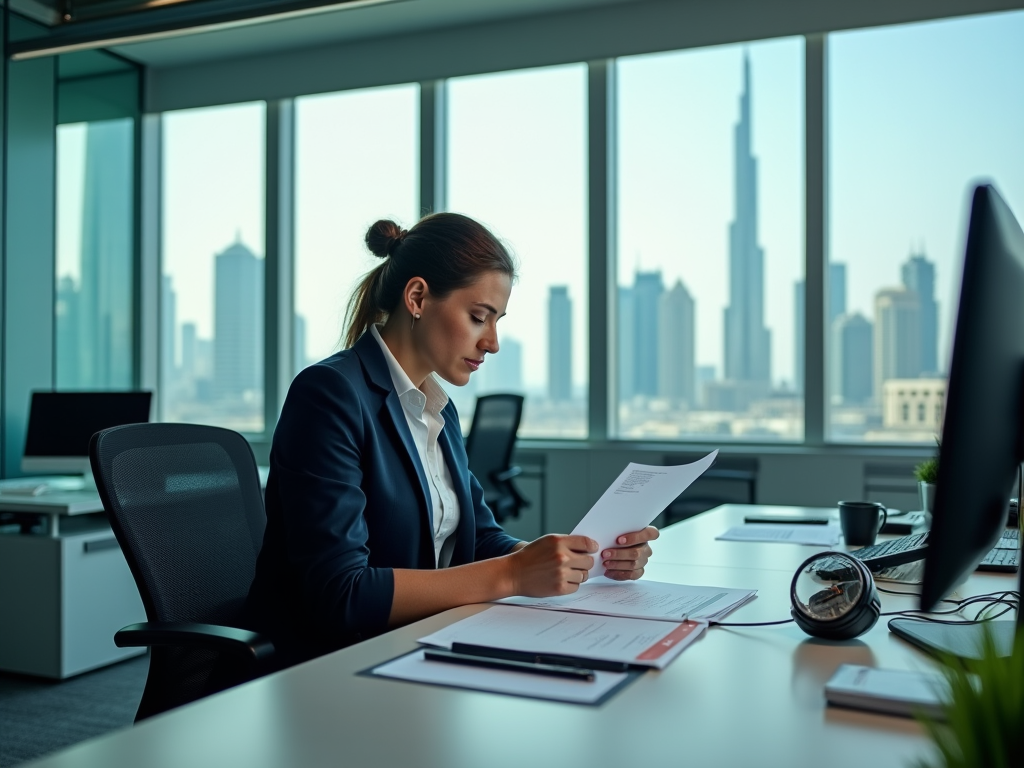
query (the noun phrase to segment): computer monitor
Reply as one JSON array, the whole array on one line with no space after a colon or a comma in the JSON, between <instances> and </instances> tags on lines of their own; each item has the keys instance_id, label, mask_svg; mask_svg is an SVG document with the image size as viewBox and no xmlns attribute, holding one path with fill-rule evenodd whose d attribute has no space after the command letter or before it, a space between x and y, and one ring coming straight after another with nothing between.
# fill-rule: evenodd
<instances>
[{"instance_id":1,"label":"computer monitor","mask_svg":"<svg viewBox=\"0 0 1024 768\"><path fill-rule=\"evenodd\" d=\"M37 391L32 393L24 456L21 465L22 472L32 473L86 474L90 473L89 450L90 439L95 432L115 426L149 421L152 393L148 391L113 392L67 392Z\"/></svg>"},{"instance_id":2,"label":"computer monitor","mask_svg":"<svg viewBox=\"0 0 1024 768\"><path fill-rule=\"evenodd\" d=\"M971 574L1005 529L1009 501L1024 454L1024 232L993 186L983 185L974 189L947 390L931 531L924 564L921 609L930 610ZM954 626L891 621L892 630L930 651L943 651L970 658L980 649L980 626L971 625ZM999 646L1007 653L1012 645L1014 621L991 622Z\"/></svg>"}]
</instances>

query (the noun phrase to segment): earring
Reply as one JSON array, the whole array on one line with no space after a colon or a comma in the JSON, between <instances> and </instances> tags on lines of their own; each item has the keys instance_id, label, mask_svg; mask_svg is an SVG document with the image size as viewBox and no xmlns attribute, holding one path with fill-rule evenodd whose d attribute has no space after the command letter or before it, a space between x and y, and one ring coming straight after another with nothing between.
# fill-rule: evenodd
<instances>
[{"instance_id":1,"label":"earring","mask_svg":"<svg viewBox=\"0 0 1024 768\"><path fill-rule=\"evenodd\" d=\"M419 313L414 313L413 318L411 326L411 330L413 330L415 325L415 321L421 318Z\"/></svg>"}]
</instances>

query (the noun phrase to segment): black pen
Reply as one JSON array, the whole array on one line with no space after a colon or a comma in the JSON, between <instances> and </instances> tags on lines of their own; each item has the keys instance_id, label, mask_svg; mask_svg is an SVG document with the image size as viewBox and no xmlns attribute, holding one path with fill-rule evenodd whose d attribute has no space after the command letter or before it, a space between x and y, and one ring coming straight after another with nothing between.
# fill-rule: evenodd
<instances>
[{"instance_id":1,"label":"black pen","mask_svg":"<svg viewBox=\"0 0 1024 768\"><path fill-rule=\"evenodd\" d=\"M456 653L465 655L528 663L543 664L622 673L631 671L631 667L628 663L593 659L583 659L575 657L552 654L541 654L503 649L457 642L453 642L451 650Z\"/></svg>"},{"instance_id":2,"label":"black pen","mask_svg":"<svg viewBox=\"0 0 1024 768\"><path fill-rule=\"evenodd\" d=\"M596 679L595 672L591 669L584 669L576 667L510 660L460 654L441 649L430 649L424 651L424 658L428 660L461 665L526 673L531 674L568 679L584 682L592 682Z\"/></svg>"},{"instance_id":3,"label":"black pen","mask_svg":"<svg viewBox=\"0 0 1024 768\"><path fill-rule=\"evenodd\" d=\"M808 525L826 525L830 523L829 519L820 517L816 518L805 517L803 518L796 517L790 518L766 516L745 516L744 521L748 524L785 524Z\"/></svg>"}]
</instances>

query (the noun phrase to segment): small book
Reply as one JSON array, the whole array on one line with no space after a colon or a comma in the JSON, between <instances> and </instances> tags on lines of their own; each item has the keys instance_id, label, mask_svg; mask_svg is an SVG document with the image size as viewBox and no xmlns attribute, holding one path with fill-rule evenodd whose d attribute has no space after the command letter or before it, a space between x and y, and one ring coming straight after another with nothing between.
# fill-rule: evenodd
<instances>
[{"instance_id":1,"label":"small book","mask_svg":"<svg viewBox=\"0 0 1024 768\"><path fill-rule=\"evenodd\" d=\"M865 666L845 664L839 667L825 686L826 701L833 705L908 717L918 714L924 714L937 719L943 718L942 706L948 691L948 685L941 674L933 672L879 669Z\"/></svg>"}]
</instances>

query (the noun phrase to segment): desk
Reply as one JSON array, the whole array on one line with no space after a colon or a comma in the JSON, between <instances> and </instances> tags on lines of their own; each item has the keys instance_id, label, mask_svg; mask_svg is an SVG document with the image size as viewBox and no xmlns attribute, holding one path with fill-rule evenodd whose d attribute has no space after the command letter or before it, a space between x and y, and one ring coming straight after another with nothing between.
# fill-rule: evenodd
<instances>
[{"instance_id":1,"label":"desk","mask_svg":"<svg viewBox=\"0 0 1024 768\"><path fill-rule=\"evenodd\" d=\"M357 672L414 648L416 638L485 608L467 605L215 696L38 761L35 768L116 768L244 765L248 767L393 766L461 768L509 768L661 766L820 768L905 766L926 753L927 742L913 720L826 708L821 688L838 665L847 662L906 669L928 667L924 656L893 636L882 621L860 640L837 645L809 638L792 624L765 628L711 629L662 672L649 672L598 709L354 676ZM759 597L730 616L735 621L769 620L788 617L789 564L802 562L815 548L789 544L716 542L712 538L756 508L725 506L672 526L655 546L655 559L648 572L652 579L759 589ZM965 589L971 593L1012 586L1009 575L972 576ZM882 595L884 610L915 607L913 598Z\"/></svg>"}]
</instances>

